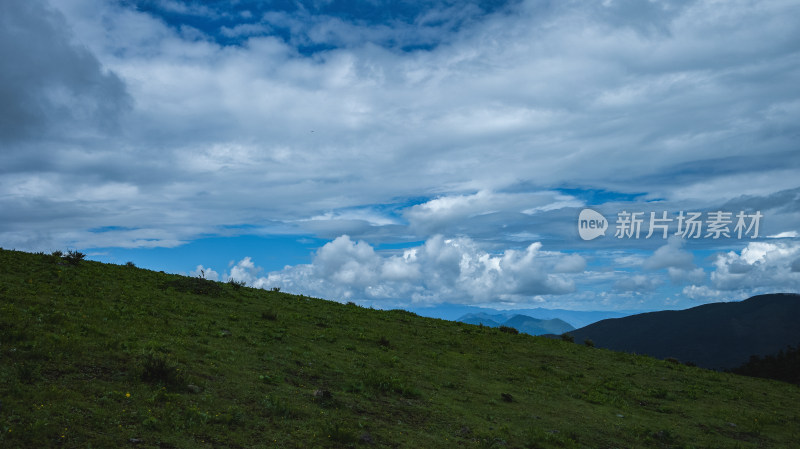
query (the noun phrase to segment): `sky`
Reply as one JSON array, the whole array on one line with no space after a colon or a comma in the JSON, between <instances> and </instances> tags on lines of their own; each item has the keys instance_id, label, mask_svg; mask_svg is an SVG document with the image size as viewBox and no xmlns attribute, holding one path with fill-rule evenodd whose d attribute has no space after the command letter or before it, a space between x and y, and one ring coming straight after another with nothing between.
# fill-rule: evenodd
<instances>
[{"instance_id":1,"label":"sky","mask_svg":"<svg viewBox=\"0 0 800 449\"><path fill-rule=\"evenodd\" d=\"M450 303L510 309L540 307L580 310L672 310L773 292L800 292L800 25L800 2L778 1L334 1L34 0L0 3L0 247L28 251L80 250L93 260L229 281L379 308L412 307Z\"/></svg>"}]
</instances>

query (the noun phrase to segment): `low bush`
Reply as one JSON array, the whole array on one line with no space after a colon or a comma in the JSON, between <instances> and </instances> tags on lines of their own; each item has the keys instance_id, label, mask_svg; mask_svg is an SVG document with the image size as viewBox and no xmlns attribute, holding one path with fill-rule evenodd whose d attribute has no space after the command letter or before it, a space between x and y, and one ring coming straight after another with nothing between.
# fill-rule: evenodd
<instances>
[{"instance_id":1,"label":"low bush","mask_svg":"<svg viewBox=\"0 0 800 449\"><path fill-rule=\"evenodd\" d=\"M244 281L238 281L232 278L228 279L228 284L236 290L246 286L246 282Z\"/></svg>"},{"instance_id":2,"label":"low bush","mask_svg":"<svg viewBox=\"0 0 800 449\"><path fill-rule=\"evenodd\" d=\"M148 383L174 387L180 385L182 382L178 367L163 356L150 353L143 358L142 365L141 380Z\"/></svg>"},{"instance_id":3,"label":"low bush","mask_svg":"<svg viewBox=\"0 0 800 449\"><path fill-rule=\"evenodd\" d=\"M75 250L70 250L63 258L71 265L78 265L85 258L85 254Z\"/></svg>"}]
</instances>

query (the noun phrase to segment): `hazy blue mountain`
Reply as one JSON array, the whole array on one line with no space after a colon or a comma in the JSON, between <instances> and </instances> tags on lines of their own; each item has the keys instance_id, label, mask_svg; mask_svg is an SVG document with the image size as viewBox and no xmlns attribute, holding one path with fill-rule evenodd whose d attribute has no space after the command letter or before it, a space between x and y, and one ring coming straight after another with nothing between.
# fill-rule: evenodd
<instances>
[{"instance_id":1,"label":"hazy blue mountain","mask_svg":"<svg viewBox=\"0 0 800 449\"><path fill-rule=\"evenodd\" d=\"M513 314L510 318L504 314L489 314L481 312L467 314L459 318L458 321L470 324L480 324L491 327L497 327L501 325L512 327L521 332L533 335L539 335L551 333L562 333L574 330L574 327L559 319L543 320L520 314Z\"/></svg>"},{"instance_id":2,"label":"hazy blue mountain","mask_svg":"<svg viewBox=\"0 0 800 449\"><path fill-rule=\"evenodd\" d=\"M468 324L472 324L477 325L479 324L490 327L499 327L505 320L502 316L490 315L482 313L476 314L468 314L463 316L455 321L460 321Z\"/></svg>"},{"instance_id":3,"label":"hazy blue mountain","mask_svg":"<svg viewBox=\"0 0 800 449\"><path fill-rule=\"evenodd\" d=\"M535 318L547 320L552 319L559 319L566 322L575 328L580 328L605 319L618 318L644 312L640 311L578 311L559 309L533 308L535 309L521 309L514 312L522 314Z\"/></svg>"},{"instance_id":4,"label":"hazy blue mountain","mask_svg":"<svg viewBox=\"0 0 800 449\"><path fill-rule=\"evenodd\" d=\"M525 315L517 314L512 317L503 323L504 325L516 328L519 331L533 335L552 334L559 334L571 331L575 329L574 327L560 319L550 319L544 320L531 317Z\"/></svg>"},{"instance_id":5,"label":"hazy blue mountain","mask_svg":"<svg viewBox=\"0 0 800 449\"><path fill-rule=\"evenodd\" d=\"M574 328L579 328L605 319L622 317L631 315L642 311L576 311L561 309L550 309L542 308L524 309L504 310L457 304L444 303L428 307L419 307L407 309L421 316L443 319L453 321L459 321L464 315L473 314L500 315L503 319L489 318L500 323L518 314L542 320L559 319L569 324Z\"/></svg>"},{"instance_id":6,"label":"hazy blue mountain","mask_svg":"<svg viewBox=\"0 0 800 449\"><path fill-rule=\"evenodd\" d=\"M678 311L665 311L646 313L615 319L607 319L570 332L578 344L590 338L596 346L621 351L645 354L660 358L674 357L683 362L692 362L702 367L717 369L732 369L748 361L751 355L763 356L776 353L788 346L800 344L800 294L770 294L756 296L740 302L714 303Z\"/></svg>"}]
</instances>

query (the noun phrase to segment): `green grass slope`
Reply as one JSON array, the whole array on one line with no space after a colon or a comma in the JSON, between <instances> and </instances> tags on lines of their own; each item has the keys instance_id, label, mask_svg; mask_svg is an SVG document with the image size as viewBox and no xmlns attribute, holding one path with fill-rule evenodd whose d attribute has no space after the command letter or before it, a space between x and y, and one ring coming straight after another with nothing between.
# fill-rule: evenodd
<instances>
[{"instance_id":1,"label":"green grass slope","mask_svg":"<svg viewBox=\"0 0 800 449\"><path fill-rule=\"evenodd\" d=\"M423 318L401 311L378 311L328 301L86 261L74 266L57 257L2 250L0 254L0 448L64 447L211 448L288 447L499 448L724 447L736 448L793 447L800 439L800 389L795 385L692 368L659 360L453 322Z\"/></svg>"}]
</instances>

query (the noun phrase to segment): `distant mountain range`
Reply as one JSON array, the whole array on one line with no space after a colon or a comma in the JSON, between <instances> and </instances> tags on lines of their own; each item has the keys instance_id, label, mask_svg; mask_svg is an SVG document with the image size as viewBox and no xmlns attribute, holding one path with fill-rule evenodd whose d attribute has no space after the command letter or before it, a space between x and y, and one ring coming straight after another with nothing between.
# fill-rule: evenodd
<instances>
[{"instance_id":1,"label":"distant mountain range","mask_svg":"<svg viewBox=\"0 0 800 449\"><path fill-rule=\"evenodd\" d=\"M521 332L532 335L553 334L559 334L571 331L575 329L574 327L560 319L553 319L543 320L520 314L510 314L512 315L502 314L470 313L463 316L456 320L462 322L470 324L481 324L485 326L492 327L506 326L514 328Z\"/></svg>"},{"instance_id":2,"label":"distant mountain range","mask_svg":"<svg viewBox=\"0 0 800 449\"><path fill-rule=\"evenodd\" d=\"M540 308L526 309L504 310L456 304L443 303L435 306L410 308L409 310L421 316L443 319L453 321L459 321L466 315L472 314L501 315L500 321L504 322L517 314L540 320L560 319L575 328L583 327L598 321L610 318L618 318L641 312L623 311L576 311L560 309L552 309Z\"/></svg>"},{"instance_id":3,"label":"distant mountain range","mask_svg":"<svg viewBox=\"0 0 800 449\"><path fill-rule=\"evenodd\" d=\"M595 346L615 350L649 355L660 358L673 357L683 362L691 362L702 367L714 369L732 369L740 366L749 360L751 355L763 356L776 353L800 342L800 294L769 294L756 296L740 302L716 303L703 305L686 310L651 312L614 319L606 319L570 332L577 344L591 339Z\"/></svg>"}]
</instances>

